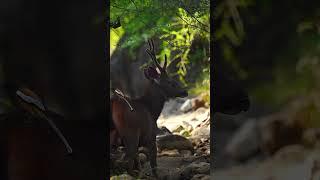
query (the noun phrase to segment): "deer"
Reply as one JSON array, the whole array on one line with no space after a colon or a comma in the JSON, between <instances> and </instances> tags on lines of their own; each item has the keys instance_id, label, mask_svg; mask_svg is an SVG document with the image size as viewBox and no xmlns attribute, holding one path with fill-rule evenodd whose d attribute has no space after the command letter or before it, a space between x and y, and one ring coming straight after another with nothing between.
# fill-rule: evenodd
<instances>
[{"instance_id":1,"label":"deer","mask_svg":"<svg viewBox=\"0 0 320 180\"><path fill-rule=\"evenodd\" d=\"M124 44L130 39L130 35L125 33L119 41L118 46L112 54L110 61L110 83L113 88L120 90L127 97L132 99L136 99L142 96L146 87L147 87L149 83L148 79L146 79L141 67L145 66L149 61L149 54L145 52L148 47L148 43L143 44L137 47L132 50L128 47L123 47L122 44ZM157 52L158 50L158 46L161 42L158 37L153 37L152 40L155 46ZM167 69L170 73L171 71L170 67L174 67L172 63L177 61L173 59ZM134 51L134 55L130 55L130 51Z\"/></svg>"},{"instance_id":2,"label":"deer","mask_svg":"<svg viewBox=\"0 0 320 180\"><path fill-rule=\"evenodd\" d=\"M142 96L136 99L132 99L128 98L129 103L133 106L133 111L131 111L125 101L118 98L111 100L112 120L116 130L123 141L126 148L125 157L128 161L128 169L129 173L132 173L133 166L139 146L144 146L148 147L150 154L150 166L151 166L153 175L157 176L157 170L156 172L157 162L156 133L158 128L156 123L166 101L172 98L180 97L182 98L188 96L188 92L176 81L167 74L167 57L165 54L164 64L162 67L155 56L154 44L152 40L148 40L149 47L146 51L151 59L154 66L149 66L143 70L145 77L148 81L148 86L144 91Z\"/></svg>"}]
</instances>

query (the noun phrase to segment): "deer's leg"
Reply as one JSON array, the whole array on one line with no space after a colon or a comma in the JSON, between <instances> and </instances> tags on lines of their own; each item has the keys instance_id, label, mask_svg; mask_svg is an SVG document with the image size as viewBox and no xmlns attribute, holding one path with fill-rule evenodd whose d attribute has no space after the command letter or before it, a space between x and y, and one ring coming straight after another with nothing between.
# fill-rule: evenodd
<instances>
[{"instance_id":1,"label":"deer's leg","mask_svg":"<svg viewBox=\"0 0 320 180\"><path fill-rule=\"evenodd\" d=\"M151 165L153 175L157 177L157 170L156 172L157 164L157 150L156 141L156 137L155 133L153 133L150 144L149 148L150 150L150 167Z\"/></svg>"},{"instance_id":2,"label":"deer's leg","mask_svg":"<svg viewBox=\"0 0 320 180\"><path fill-rule=\"evenodd\" d=\"M139 133L137 132L133 132L135 133L129 133L128 136L125 137L125 141L126 151L125 159L128 160L128 173L132 175L133 173L134 160L136 157L138 149L139 139Z\"/></svg>"},{"instance_id":3,"label":"deer's leg","mask_svg":"<svg viewBox=\"0 0 320 180\"><path fill-rule=\"evenodd\" d=\"M118 139L117 140L118 136L117 131L114 129L110 129L110 152L113 152L111 151L116 144Z\"/></svg>"},{"instance_id":4,"label":"deer's leg","mask_svg":"<svg viewBox=\"0 0 320 180\"><path fill-rule=\"evenodd\" d=\"M141 169L141 164L140 159L138 154L137 153L135 160L135 167L138 168L136 169L140 171Z\"/></svg>"}]
</instances>

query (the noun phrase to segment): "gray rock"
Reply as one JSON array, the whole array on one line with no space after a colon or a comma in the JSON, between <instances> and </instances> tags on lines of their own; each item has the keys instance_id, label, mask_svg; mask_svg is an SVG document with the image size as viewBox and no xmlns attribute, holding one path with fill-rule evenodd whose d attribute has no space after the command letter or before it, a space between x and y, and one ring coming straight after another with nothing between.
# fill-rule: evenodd
<instances>
[{"instance_id":1,"label":"gray rock","mask_svg":"<svg viewBox=\"0 0 320 180\"><path fill-rule=\"evenodd\" d=\"M140 163L143 164L146 162L147 162L147 156L143 153L139 153L138 156Z\"/></svg>"},{"instance_id":2,"label":"gray rock","mask_svg":"<svg viewBox=\"0 0 320 180\"><path fill-rule=\"evenodd\" d=\"M127 174L121 174L123 175L115 176L110 177L110 180L132 180L136 179L131 176Z\"/></svg>"},{"instance_id":3,"label":"gray rock","mask_svg":"<svg viewBox=\"0 0 320 180\"><path fill-rule=\"evenodd\" d=\"M164 168L158 168L158 176L159 174L158 179L161 180L174 180L181 179L179 170L171 170L173 169L169 170Z\"/></svg>"},{"instance_id":4,"label":"gray rock","mask_svg":"<svg viewBox=\"0 0 320 180\"><path fill-rule=\"evenodd\" d=\"M183 103L185 101L180 100L177 98L178 99L174 99L170 100L167 102L165 104L161 114L163 115L161 116L167 117L173 115L177 115L181 113L180 111L180 107Z\"/></svg>"},{"instance_id":5,"label":"gray rock","mask_svg":"<svg viewBox=\"0 0 320 180\"><path fill-rule=\"evenodd\" d=\"M191 110L192 108L192 100L189 99L187 100L181 105L180 110L180 111L185 112L187 112Z\"/></svg>"},{"instance_id":6,"label":"gray rock","mask_svg":"<svg viewBox=\"0 0 320 180\"><path fill-rule=\"evenodd\" d=\"M196 139L196 138L200 139L202 138L206 139L210 139L210 127L208 126L202 126L198 128L197 128L193 131L191 135L192 137L192 138Z\"/></svg>"},{"instance_id":7,"label":"gray rock","mask_svg":"<svg viewBox=\"0 0 320 180\"><path fill-rule=\"evenodd\" d=\"M177 149L171 150L169 150L165 149L167 150L162 150L161 153L158 154L159 157L164 156L172 157L176 157L180 156L180 154L178 150Z\"/></svg>"},{"instance_id":8,"label":"gray rock","mask_svg":"<svg viewBox=\"0 0 320 180\"><path fill-rule=\"evenodd\" d=\"M201 174L197 174L193 176L191 180L210 180L210 176L209 175Z\"/></svg>"},{"instance_id":9,"label":"gray rock","mask_svg":"<svg viewBox=\"0 0 320 180\"><path fill-rule=\"evenodd\" d=\"M193 175L200 174L205 174L209 175L210 173L210 164L205 162L200 162L198 163L192 163L184 168L181 173L182 177L187 178L191 178L195 176Z\"/></svg>"},{"instance_id":10,"label":"gray rock","mask_svg":"<svg viewBox=\"0 0 320 180\"><path fill-rule=\"evenodd\" d=\"M181 150L180 153L183 157L188 157L192 156L192 152L189 150Z\"/></svg>"},{"instance_id":11,"label":"gray rock","mask_svg":"<svg viewBox=\"0 0 320 180\"><path fill-rule=\"evenodd\" d=\"M164 126L161 126L163 127L158 128L157 136L169 135L173 133L169 132L171 131L169 130Z\"/></svg>"},{"instance_id":12,"label":"gray rock","mask_svg":"<svg viewBox=\"0 0 320 180\"><path fill-rule=\"evenodd\" d=\"M244 160L250 156L251 155L255 153L259 150L259 134L256 120L255 119L251 119L246 122L240 129L236 131L231 139L231 141L227 144L226 149L226 154L232 158L238 160Z\"/></svg>"},{"instance_id":13,"label":"gray rock","mask_svg":"<svg viewBox=\"0 0 320 180\"><path fill-rule=\"evenodd\" d=\"M179 135L167 135L165 136L157 137L157 146L159 150L160 151L166 149L171 150L169 149L186 150L191 150L192 152L194 151L193 146L191 142L191 141L184 137Z\"/></svg>"},{"instance_id":14,"label":"gray rock","mask_svg":"<svg viewBox=\"0 0 320 180\"><path fill-rule=\"evenodd\" d=\"M290 145L280 149L276 154L271 157L256 164L250 164L235 166L229 169L217 170L214 173L214 179L239 180L257 180L261 179L284 180L319 180L320 171L319 164L320 157L319 155L320 153L318 149L313 150L305 148L301 145Z\"/></svg>"},{"instance_id":15,"label":"gray rock","mask_svg":"<svg viewBox=\"0 0 320 180\"><path fill-rule=\"evenodd\" d=\"M313 147L318 145L319 147L320 141L320 128L312 128L308 129L303 132L303 136L302 138L303 142L306 146Z\"/></svg>"}]
</instances>

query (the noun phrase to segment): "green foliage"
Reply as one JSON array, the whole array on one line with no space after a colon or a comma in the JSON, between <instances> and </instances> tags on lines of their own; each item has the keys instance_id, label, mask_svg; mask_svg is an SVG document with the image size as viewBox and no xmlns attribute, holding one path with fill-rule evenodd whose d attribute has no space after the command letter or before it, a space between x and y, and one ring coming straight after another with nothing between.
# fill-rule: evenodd
<instances>
[{"instance_id":1,"label":"green foliage","mask_svg":"<svg viewBox=\"0 0 320 180\"><path fill-rule=\"evenodd\" d=\"M215 44L219 44L223 60L228 61L238 73L239 77L248 79L251 89L250 96L256 101L262 104L277 108L284 105L290 100L298 96L307 97L311 94L319 94L320 86L320 45L319 16L320 18L319 2L312 2L306 3L301 0L293 2L288 0L280 2L276 1L230 0L225 0L218 3L214 12L215 24ZM246 71L242 68L246 66Z\"/></svg>"},{"instance_id":2,"label":"green foliage","mask_svg":"<svg viewBox=\"0 0 320 180\"><path fill-rule=\"evenodd\" d=\"M187 75L189 63L202 63L190 58L190 48L195 37L201 37L204 41L209 42L210 38L209 8L210 0L176 0L172 1L158 0L112 0L110 4L111 11L110 17L112 22L120 18L121 26L121 30L115 29L111 29L111 51L113 51L120 37L123 35L127 36L128 38L125 42L121 42L121 47L125 47L129 48L130 52L134 54L134 49L142 44L148 39L154 37L159 37L162 43L157 57L160 61L164 61L164 55L166 54L169 61L177 58L181 58L181 60L178 64L178 69L177 73L181 81L186 85L185 76ZM209 55L205 53L200 55L200 59L208 59Z\"/></svg>"},{"instance_id":3,"label":"green foliage","mask_svg":"<svg viewBox=\"0 0 320 180\"><path fill-rule=\"evenodd\" d=\"M187 66L190 62L189 56L190 48L195 37L195 36L199 35L208 41L210 40L209 33L200 29L194 28L195 25L190 24L192 23L196 23L194 19L188 15L186 11L179 7L177 15L178 16L172 24L170 28L162 29L166 33L159 37L164 40L162 45L163 49L161 55L163 58L163 54L169 54L169 58L173 59L180 58L182 59L179 64L179 68L178 73L180 76L180 80L185 83L183 78L187 73ZM210 17L206 14L198 19L202 21L208 22ZM177 52L172 58L171 56L171 52Z\"/></svg>"},{"instance_id":4,"label":"green foliage","mask_svg":"<svg viewBox=\"0 0 320 180\"><path fill-rule=\"evenodd\" d=\"M110 7L111 13L110 15L111 21L120 18L121 24L123 28L127 34L130 39L123 45L133 48L139 45L147 39L157 34L159 35L163 34L167 31L173 29L177 29L177 27L183 28L184 25L176 21L176 19L181 18L188 18L188 16L193 16L192 20L186 19L184 21L194 28L204 30L208 32L209 26L205 26L202 24L208 24L209 21L202 23L201 16L209 16L209 4L207 4L207 8L203 10L204 6L207 1L201 1L197 7L193 6L189 6L186 1L178 0L174 1L154 0L141 0L137 1L129 0L121 0L119 1L111 1ZM181 13L181 9L182 7L186 8L188 12L195 12L191 14Z\"/></svg>"},{"instance_id":5,"label":"green foliage","mask_svg":"<svg viewBox=\"0 0 320 180\"><path fill-rule=\"evenodd\" d=\"M124 32L123 28L121 26L120 28L114 29L110 32L110 54L111 56L113 52L116 48L121 37L123 36Z\"/></svg>"},{"instance_id":6,"label":"green foliage","mask_svg":"<svg viewBox=\"0 0 320 180\"><path fill-rule=\"evenodd\" d=\"M194 86L195 87L190 90L190 93L194 95L203 94L205 102L207 102L210 106L210 68L204 68L200 76L199 77L198 82L197 80Z\"/></svg>"},{"instance_id":7,"label":"green foliage","mask_svg":"<svg viewBox=\"0 0 320 180\"><path fill-rule=\"evenodd\" d=\"M308 97L310 93L319 92L320 88L320 75L319 71L320 65L319 61L320 55L320 33L317 28L314 22L307 20L297 24L296 33L297 33L295 38L298 42L298 47L292 47L288 46L289 52L285 53L282 59L286 60L285 62L279 63L273 68L274 76L274 80L269 86L273 88L272 91L276 92L270 100L272 100L277 104L285 103L287 99L298 96L303 96ZM286 61L290 58L295 61Z\"/></svg>"},{"instance_id":8,"label":"green foliage","mask_svg":"<svg viewBox=\"0 0 320 180\"><path fill-rule=\"evenodd\" d=\"M220 44L222 48L222 56L224 60L229 62L233 67L241 78L245 78L247 75L245 71L241 67L238 59L235 53L234 48L241 45L245 36L245 32L243 23L240 15L240 11L249 7L255 2L252 0L225 0L219 2L216 7L213 15L215 20L219 19L218 23L215 23L214 42Z\"/></svg>"}]
</instances>

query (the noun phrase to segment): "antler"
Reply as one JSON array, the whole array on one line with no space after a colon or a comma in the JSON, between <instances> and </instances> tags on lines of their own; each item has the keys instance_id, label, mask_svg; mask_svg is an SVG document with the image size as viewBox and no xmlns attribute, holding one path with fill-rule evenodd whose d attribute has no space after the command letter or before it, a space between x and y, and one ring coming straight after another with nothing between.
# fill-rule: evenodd
<instances>
[{"instance_id":1,"label":"antler","mask_svg":"<svg viewBox=\"0 0 320 180\"><path fill-rule=\"evenodd\" d=\"M158 67L160 71L165 73L166 71L167 62L167 58L165 54L165 60L164 65L162 68L161 66L157 60L156 57L155 53L153 40L151 39L152 40L148 40L149 48L150 49L146 49L146 51L149 55L152 60L153 60L154 64Z\"/></svg>"},{"instance_id":2,"label":"antler","mask_svg":"<svg viewBox=\"0 0 320 180\"><path fill-rule=\"evenodd\" d=\"M167 57L165 53L165 61L163 67L164 70L166 70L167 64Z\"/></svg>"}]
</instances>

